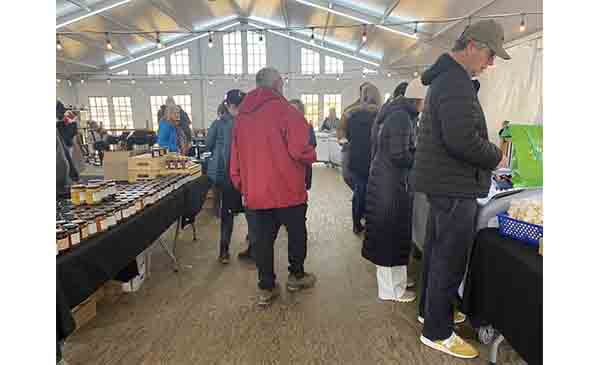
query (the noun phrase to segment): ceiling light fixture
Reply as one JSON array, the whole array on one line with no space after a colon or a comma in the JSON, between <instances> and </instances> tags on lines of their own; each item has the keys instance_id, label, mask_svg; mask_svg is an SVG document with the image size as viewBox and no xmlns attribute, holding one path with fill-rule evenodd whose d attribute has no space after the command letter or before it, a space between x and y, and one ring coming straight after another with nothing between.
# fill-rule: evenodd
<instances>
[{"instance_id":1,"label":"ceiling light fixture","mask_svg":"<svg viewBox=\"0 0 600 365\"><path fill-rule=\"evenodd\" d=\"M106 80L107 84L111 84L111 79L109 78Z\"/></svg>"},{"instance_id":2,"label":"ceiling light fixture","mask_svg":"<svg viewBox=\"0 0 600 365\"><path fill-rule=\"evenodd\" d=\"M82 79L80 80L81 84L84 84L86 82L84 81L86 80Z\"/></svg>"},{"instance_id":3,"label":"ceiling light fixture","mask_svg":"<svg viewBox=\"0 0 600 365\"><path fill-rule=\"evenodd\" d=\"M157 54L183 45L205 37L209 36L209 33L204 33L197 36L181 41L165 47L162 49L153 51L148 53L124 62L109 66L109 70L113 70L148 57L150 57ZM241 24L239 21L218 29L218 31L223 31L230 28Z\"/></svg>"},{"instance_id":4,"label":"ceiling light fixture","mask_svg":"<svg viewBox=\"0 0 600 365\"><path fill-rule=\"evenodd\" d=\"M185 78L183 82L185 84L187 84L188 82Z\"/></svg>"},{"instance_id":5,"label":"ceiling light fixture","mask_svg":"<svg viewBox=\"0 0 600 365\"><path fill-rule=\"evenodd\" d=\"M165 46L161 43L160 38L160 33L158 32L156 32L156 47L159 49L161 49Z\"/></svg>"},{"instance_id":6,"label":"ceiling light fixture","mask_svg":"<svg viewBox=\"0 0 600 365\"><path fill-rule=\"evenodd\" d=\"M87 18L103 12L130 2L131 0L124 0L119 2L118 2L108 6L90 12L83 15L67 21L56 25L56 29L66 26Z\"/></svg>"},{"instance_id":7,"label":"ceiling light fixture","mask_svg":"<svg viewBox=\"0 0 600 365\"><path fill-rule=\"evenodd\" d=\"M313 45L315 42L314 27L310 29L312 30L310 41Z\"/></svg>"},{"instance_id":8,"label":"ceiling light fixture","mask_svg":"<svg viewBox=\"0 0 600 365\"><path fill-rule=\"evenodd\" d=\"M72 85L72 84L71 80L67 80L67 82L70 88Z\"/></svg>"},{"instance_id":9,"label":"ceiling light fixture","mask_svg":"<svg viewBox=\"0 0 600 365\"><path fill-rule=\"evenodd\" d=\"M57 34L56 41L56 48L59 52L60 51L64 48L63 47L61 43L58 35Z\"/></svg>"},{"instance_id":10,"label":"ceiling light fixture","mask_svg":"<svg viewBox=\"0 0 600 365\"><path fill-rule=\"evenodd\" d=\"M213 34L212 30L209 34L208 45L209 48L212 48L213 46L212 32Z\"/></svg>"},{"instance_id":11,"label":"ceiling light fixture","mask_svg":"<svg viewBox=\"0 0 600 365\"><path fill-rule=\"evenodd\" d=\"M312 7L316 8L344 17L351 19L360 23L370 24L371 22L365 19L353 16L337 10L323 6L304 0L295 0L296 2ZM418 39L416 35L405 32L399 31L384 25L376 24L375 27L397 34L405 36L414 39Z\"/></svg>"},{"instance_id":12,"label":"ceiling light fixture","mask_svg":"<svg viewBox=\"0 0 600 365\"><path fill-rule=\"evenodd\" d=\"M131 79L131 84L135 84L136 82L136 80L135 79Z\"/></svg>"},{"instance_id":13,"label":"ceiling light fixture","mask_svg":"<svg viewBox=\"0 0 600 365\"><path fill-rule=\"evenodd\" d=\"M110 38L110 37L108 32L104 33L106 34L106 46L107 50L112 50L113 48Z\"/></svg>"},{"instance_id":14,"label":"ceiling light fixture","mask_svg":"<svg viewBox=\"0 0 600 365\"><path fill-rule=\"evenodd\" d=\"M362 41L364 44L367 40L367 28L365 24L364 27L362 35Z\"/></svg>"},{"instance_id":15,"label":"ceiling light fixture","mask_svg":"<svg viewBox=\"0 0 600 365\"><path fill-rule=\"evenodd\" d=\"M259 42L263 42L263 33L261 32L259 32Z\"/></svg>"},{"instance_id":16,"label":"ceiling light fixture","mask_svg":"<svg viewBox=\"0 0 600 365\"><path fill-rule=\"evenodd\" d=\"M163 83L163 80L159 80L159 84L162 85L163 85L164 81Z\"/></svg>"},{"instance_id":17,"label":"ceiling light fixture","mask_svg":"<svg viewBox=\"0 0 600 365\"><path fill-rule=\"evenodd\" d=\"M520 28L520 32L524 32L526 28L525 23L525 15L523 12L521 19Z\"/></svg>"},{"instance_id":18,"label":"ceiling light fixture","mask_svg":"<svg viewBox=\"0 0 600 365\"><path fill-rule=\"evenodd\" d=\"M345 52L339 51L329 47L316 44L313 44L310 42L292 35L288 35L288 34L273 30L266 30L269 32L276 35L293 40L300 43L318 48L348 58L364 63L369 64L375 67L379 67L381 65L375 62L364 59ZM248 25L257 28L261 28L259 25L249 22Z\"/></svg>"},{"instance_id":19,"label":"ceiling light fixture","mask_svg":"<svg viewBox=\"0 0 600 365\"><path fill-rule=\"evenodd\" d=\"M415 36L418 32L418 28L419 22L415 22L414 32Z\"/></svg>"}]
</instances>

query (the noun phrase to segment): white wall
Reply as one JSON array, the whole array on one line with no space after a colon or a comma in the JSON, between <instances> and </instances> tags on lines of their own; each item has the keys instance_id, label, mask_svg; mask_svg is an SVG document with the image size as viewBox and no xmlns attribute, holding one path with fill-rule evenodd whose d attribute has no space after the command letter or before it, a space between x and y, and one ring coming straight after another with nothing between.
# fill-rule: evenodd
<instances>
[{"instance_id":1,"label":"white wall","mask_svg":"<svg viewBox=\"0 0 600 365\"><path fill-rule=\"evenodd\" d=\"M486 71L480 79L481 87L479 94L480 101L485 112L491 139L498 142L498 132L504 120L520 124L542 124L543 96L543 39L540 33L527 38L534 38L530 40L525 39L515 42L515 46L508 49L511 59L507 61L498 60L495 68Z\"/></svg>"},{"instance_id":2,"label":"white wall","mask_svg":"<svg viewBox=\"0 0 600 365\"><path fill-rule=\"evenodd\" d=\"M76 102L76 89L69 86L66 80L61 80L61 82L57 83L56 90L56 99L61 101L65 106L78 104Z\"/></svg>"},{"instance_id":3,"label":"white wall","mask_svg":"<svg viewBox=\"0 0 600 365\"><path fill-rule=\"evenodd\" d=\"M78 80L74 80L71 90L62 90L69 88L64 81L57 88L57 97L74 101L63 103L67 104L88 105L88 96L105 96L109 97L116 96L132 96L133 117L135 127L144 128L146 121L156 116L150 116L150 95L161 95L191 94L193 127L198 128L206 128L215 119L217 107L228 90L238 88L244 91L251 91L255 86L254 75L247 75L237 83L230 77L223 79L223 54L221 38L215 36L213 48L208 48L207 37L184 45L190 50L191 73L205 75L209 77L214 76L214 84L210 86L207 80L190 80L186 86L182 81L166 81L161 86L158 80L137 80L134 86L127 80L114 81L109 85L103 80L89 80L82 85ZM366 80L361 77L347 75L339 81L332 79L300 80L291 79L284 89L287 99L298 98L304 93L321 94L319 111L323 119L323 94L342 94L342 107L346 106L358 98L358 88L363 81L370 81L380 88L381 94L390 93L403 79L383 75L375 77L370 75ZM267 34L265 38L267 47L267 65L277 68L282 73L293 72L300 73L300 49L307 46L277 35ZM130 75L146 75L146 62L158 57L158 55L125 66ZM368 65L350 59L346 59L335 54L329 55L344 60L344 70L356 70ZM167 73L169 73L169 55L179 49L173 49L163 53L167 60ZM321 55L321 72L324 73L324 56L328 53L317 49ZM246 52L244 52L244 71L246 68ZM111 120L115 120L110 106ZM243 41L245 51L245 38Z\"/></svg>"}]
</instances>

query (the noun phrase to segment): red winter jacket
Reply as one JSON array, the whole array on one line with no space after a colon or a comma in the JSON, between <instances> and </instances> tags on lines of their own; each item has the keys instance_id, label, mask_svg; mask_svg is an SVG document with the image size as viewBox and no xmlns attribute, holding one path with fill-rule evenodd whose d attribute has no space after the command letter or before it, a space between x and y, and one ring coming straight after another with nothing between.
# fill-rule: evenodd
<instances>
[{"instance_id":1,"label":"red winter jacket","mask_svg":"<svg viewBox=\"0 0 600 365\"><path fill-rule=\"evenodd\" d=\"M316 152L314 147L309 144L309 126L302 114L298 111L282 96L267 88L258 88L246 95L235 120L232 136L230 167L230 174L232 182L245 198L245 206L250 209L268 209L290 207L306 203L307 197L305 182L306 167L316 161Z\"/></svg>"}]
</instances>

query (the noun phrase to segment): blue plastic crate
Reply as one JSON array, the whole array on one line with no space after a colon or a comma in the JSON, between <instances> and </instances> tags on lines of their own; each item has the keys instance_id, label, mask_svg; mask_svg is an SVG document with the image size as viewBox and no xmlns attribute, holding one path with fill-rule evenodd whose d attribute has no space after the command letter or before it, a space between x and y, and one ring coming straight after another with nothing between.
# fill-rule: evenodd
<instances>
[{"instance_id":1,"label":"blue plastic crate","mask_svg":"<svg viewBox=\"0 0 600 365\"><path fill-rule=\"evenodd\" d=\"M500 229L500 234L526 243L533 246L539 246L539 241L542 236L543 238L543 227L538 225L528 223L510 217L505 213L497 215Z\"/></svg>"}]
</instances>

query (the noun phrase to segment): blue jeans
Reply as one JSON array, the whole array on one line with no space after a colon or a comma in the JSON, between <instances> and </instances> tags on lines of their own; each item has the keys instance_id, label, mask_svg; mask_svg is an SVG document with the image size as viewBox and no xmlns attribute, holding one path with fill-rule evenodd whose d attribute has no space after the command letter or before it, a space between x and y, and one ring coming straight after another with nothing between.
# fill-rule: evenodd
<instances>
[{"instance_id":1,"label":"blue jeans","mask_svg":"<svg viewBox=\"0 0 600 365\"><path fill-rule=\"evenodd\" d=\"M366 179L355 174L353 177L353 188L352 211L353 224L356 226L360 223L362 218L364 218L365 214L366 206L366 196L368 179Z\"/></svg>"}]
</instances>

